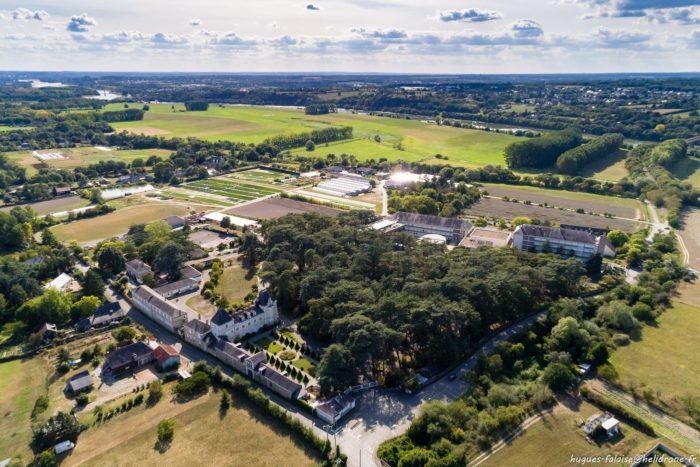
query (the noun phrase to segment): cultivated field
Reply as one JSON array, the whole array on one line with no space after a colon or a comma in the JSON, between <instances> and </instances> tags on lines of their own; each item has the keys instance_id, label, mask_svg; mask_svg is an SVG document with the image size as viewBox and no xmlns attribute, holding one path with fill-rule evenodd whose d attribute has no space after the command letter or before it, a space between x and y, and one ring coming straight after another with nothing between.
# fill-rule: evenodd
<instances>
[{"instance_id":1,"label":"cultivated field","mask_svg":"<svg viewBox=\"0 0 700 467\"><path fill-rule=\"evenodd\" d=\"M211 195L216 195L231 203L236 204L243 202L250 201L266 196L278 193L282 190L272 186L260 184L245 183L235 179L227 177L220 177L204 180L200 180L182 185L184 189L197 191Z\"/></svg>"},{"instance_id":2,"label":"cultivated field","mask_svg":"<svg viewBox=\"0 0 700 467\"><path fill-rule=\"evenodd\" d=\"M700 188L700 158L690 157L684 159L677 163L672 172L678 179L691 183L694 188Z\"/></svg>"},{"instance_id":3,"label":"cultivated field","mask_svg":"<svg viewBox=\"0 0 700 467\"><path fill-rule=\"evenodd\" d=\"M34 151L20 151L4 153L8 158L27 168L28 175L32 175L42 168L70 169L95 164L101 161L116 160L128 163L138 158L145 160L154 155L164 159L173 152L160 149L128 150L117 150L112 148L82 147L76 148L37 150L38 154L49 153L59 154L65 158L42 161L33 156Z\"/></svg>"},{"instance_id":4,"label":"cultivated field","mask_svg":"<svg viewBox=\"0 0 700 467\"><path fill-rule=\"evenodd\" d=\"M529 200L533 203L576 210L581 208L588 212L599 214L609 213L619 217L634 219L639 218L642 205L638 200L585 193L546 189L526 186L518 186L494 184L484 184L484 189L488 191L491 196L500 197L506 196L519 201Z\"/></svg>"},{"instance_id":5,"label":"cultivated field","mask_svg":"<svg viewBox=\"0 0 700 467\"><path fill-rule=\"evenodd\" d=\"M258 143L266 138L282 134L298 133L326 127L348 125L353 127L355 139L318 146L312 155L323 156L331 152L338 155L344 153L353 154L360 160L385 158L391 160L421 161L433 159L436 154L442 154L458 164L477 167L489 164L504 164L503 153L505 146L518 139L510 135L449 127L426 123L415 120L396 119L348 113L314 116L305 115L303 110L264 107L212 106L205 112L183 112L184 105L177 105L174 112L170 105L152 105L143 121L114 123L113 127L135 133L154 134L177 137L195 136L207 140L232 140L247 143ZM375 142L375 136L379 136L380 142ZM299 153L308 154L303 148Z\"/></svg>"},{"instance_id":6,"label":"cultivated field","mask_svg":"<svg viewBox=\"0 0 700 467\"><path fill-rule=\"evenodd\" d=\"M257 182L267 183L275 185L278 184L282 184L277 180L282 180L296 177L285 173L257 168L249 170L235 172L229 175L229 177L242 180L247 180Z\"/></svg>"},{"instance_id":7,"label":"cultivated field","mask_svg":"<svg viewBox=\"0 0 700 467\"><path fill-rule=\"evenodd\" d=\"M211 393L181 404L165 399L149 409L142 406L120 415L102 425L91 428L82 434L75 450L64 461L64 466L97 466L102 467L117 466L160 465L170 467L200 465L205 458L208 465L245 466L313 466L321 461L301 446L288 433L285 427L266 417L257 413L247 403L234 395L232 406L224 417L219 413L219 394ZM169 447L160 451L156 449L156 427L159 421L166 418L173 418L175 422L175 436Z\"/></svg>"},{"instance_id":8,"label":"cultivated field","mask_svg":"<svg viewBox=\"0 0 700 467\"><path fill-rule=\"evenodd\" d=\"M131 225L143 223L147 223L173 215L186 215L189 211L188 207L182 204L170 203L147 204L139 205L118 210L105 215L58 225L52 228L59 241L84 243L120 235L126 233Z\"/></svg>"},{"instance_id":9,"label":"cultivated field","mask_svg":"<svg viewBox=\"0 0 700 467\"><path fill-rule=\"evenodd\" d=\"M329 207L285 198L272 198L226 210L223 213L241 217L258 220L271 219L275 219L290 214L296 214L308 212L313 212L329 216L336 216L343 211Z\"/></svg>"},{"instance_id":10,"label":"cultivated field","mask_svg":"<svg viewBox=\"0 0 700 467\"><path fill-rule=\"evenodd\" d=\"M89 205L89 201L78 196L69 196L65 197L59 197L47 201L43 201L22 206L31 206L37 214L40 215L63 212L72 210L87 206ZM9 212L13 206L9 206L0 208L0 211Z\"/></svg>"},{"instance_id":11,"label":"cultivated field","mask_svg":"<svg viewBox=\"0 0 700 467\"><path fill-rule=\"evenodd\" d=\"M692 208L687 208L683 210L682 219L682 227L679 231L685 246L688 251L689 266L696 270L700 270L700 209Z\"/></svg>"},{"instance_id":12,"label":"cultivated field","mask_svg":"<svg viewBox=\"0 0 700 467\"><path fill-rule=\"evenodd\" d=\"M518 466L559 466L572 465L571 456L584 456L631 455L642 454L654 445L651 438L641 433L625 423L621 423L621 436L599 443L588 443L582 430L576 427L577 420L583 420L596 413L602 413L603 411L588 403L582 401L579 405L571 407L557 406L552 414L544 414L543 419L530 426L519 436L479 465L483 467ZM630 463L607 463L605 465L628 466Z\"/></svg>"},{"instance_id":13,"label":"cultivated field","mask_svg":"<svg viewBox=\"0 0 700 467\"><path fill-rule=\"evenodd\" d=\"M656 396L674 412L683 416L685 411L682 399L687 396L700 397L700 389L697 370L700 366L700 341L697 337L697 331L700 327L700 308L677 301L673 308L666 310L658 319L658 325L643 327L642 340L617 349L612 355L610 361L619 374L620 382L627 387L636 387L641 394L643 387L651 388Z\"/></svg>"},{"instance_id":14,"label":"cultivated field","mask_svg":"<svg viewBox=\"0 0 700 467\"><path fill-rule=\"evenodd\" d=\"M503 201L499 199L487 198L481 200L463 212L468 215L479 217L512 219L519 216L524 216L533 219L546 220L558 224L569 224L587 226L598 228L618 229L631 232L638 230L645 225L638 222L586 214L581 214L571 211L543 207Z\"/></svg>"}]
</instances>

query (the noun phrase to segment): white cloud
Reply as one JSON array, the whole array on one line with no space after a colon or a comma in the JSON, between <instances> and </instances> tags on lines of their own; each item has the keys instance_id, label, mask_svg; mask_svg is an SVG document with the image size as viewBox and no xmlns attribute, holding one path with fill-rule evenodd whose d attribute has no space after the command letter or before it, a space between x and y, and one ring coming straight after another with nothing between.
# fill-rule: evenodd
<instances>
[{"instance_id":1,"label":"white cloud","mask_svg":"<svg viewBox=\"0 0 700 467\"><path fill-rule=\"evenodd\" d=\"M468 9L443 11L439 13L439 19L444 22L452 22L456 21L463 22L484 22L502 19L503 17L501 12L489 10L483 10L475 8L470 8Z\"/></svg>"},{"instance_id":2,"label":"white cloud","mask_svg":"<svg viewBox=\"0 0 700 467\"><path fill-rule=\"evenodd\" d=\"M191 19L188 23L190 26L197 27L202 25L202 21L199 19Z\"/></svg>"},{"instance_id":3,"label":"white cloud","mask_svg":"<svg viewBox=\"0 0 700 467\"><path fill-rule=\"evenodd\" d=\"M17 8L9 13L10 17L14 20L20 20L27 21L32 20L43 21L50 16L45 10L32 10L25 8Z\"/></svg>"},{"instance_id":4,"label":"white cloud","mask_svg":"<svg viewBox=\"0 0 700 467\"><path fill-rule=\"evenodd\" d=\"M96 20L85 13L80 14L72 16L70 20L67 25L66 29L71 32L79 33L88 32L91 27L97 25Z\"/></svg>"}]
</instances>

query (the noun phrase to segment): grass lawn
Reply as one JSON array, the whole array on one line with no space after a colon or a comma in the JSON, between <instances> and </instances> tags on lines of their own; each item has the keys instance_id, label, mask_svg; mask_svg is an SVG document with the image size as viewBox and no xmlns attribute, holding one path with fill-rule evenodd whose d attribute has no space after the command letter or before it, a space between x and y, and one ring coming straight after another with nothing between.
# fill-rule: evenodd
<instances>
[{"instance_id":1,"label":"grass lawn","mask_svg":"<svg viewBox=\"0 0 700 467\"><path fill-rule=\"evenodd\" d=\"M187 207L181 204L167 203L160 203L156 204L147 204L120 209L105 215L58 225L51 229L59 240L68 242L73 241L80 243L108 238L126 233L131 225L159 220L171 215L186 215L188 211Z\"/></svg>"},{"instance_id":2,"label":"grass lawn","mask_svg":"<svg viewBox=\"0 0 700 467\"><path fill-rule=\"evenodd\" d=\"M559 466L570 465L571 456L605 456L609 454L628 455L641 454L654 445L652 439L621 422L622 436L600 444L587 442L582 430L576 427L576 420L584 420L594 413L602 413L603 411L590 404L584 402L571 411L558 407L554 413L544 415L543 419L528 428L511 442L488 458L481 466L485 467L529 465L550 466ZM607 465L629 465L612 463Z\"/></svg>"},{"instance_id":3,"label":"grass lawn","mask_svg":"<svg viewBox=\"0 0 700 467\"><path fill-rule=\"evenodd\" d=\"M307 373L312 373L316 366L307 359L303 357L300 358L292 362L292 365L298 368Z\"/></svg>"},{"instance_id":4,"label":"grass lawn","mask_svg":"<svg viewBox=\"0 0 700 467\"><path fill-rule=\"evenodd\" d=\"M20 455L26 463L31 457L31 451L29 445L31 438L31 414L36 398L47 393L48 362L39 356L28 360L17 360L0 364L0 457L5 458ZM48 410L52 410L50 405Z\"/></svg>"},{"instance_id":5,"label":"grass lawn","mask_svg":"<svg viewBox=\"0 0 700 467\"><path fill-rule=\"evenodd\" d=\"M0 132L8 131L25 130L29 130L33 128L34 127L28 126L16 126L0 125Z\"/></svg>"},{"instance_id":6,"label":"grass lawn","mask_svg":"<svg viewBox=\"0 0 700 467\"><path fill-rule=\"evenodd\" d=\"M245 183L233 178L224 177L204 180L200 180L183 185L182 187L188 190L206 193L223 197L230 202L235 203L250 201L282 191L278 188L260 184Z\"/></svg>"},{"instance_id":7,"label":"grass lawn","mask_svg":"<svg viewBox=\"0 0 700 467\"><path fill-rule=\"evenodd\" d=\"M592 178L599 180L610 181L617 181L629 175L629 173L625 166L625 160L627 155L627 151L618 151L601 159L588 164L584 167L580 174L585 177Z\"/></svg>"},{"instance_id":8,"label":"grass lawn","mask_svg":"<svg viewBox=\"0 0 700 467\"><path fill-rule=\"evenodd\" d=\"M700 158L689 157L677 163L672 172L674 176L683 181L689 182L696 188L700 188Z\"/></svg>"},{"instance_id":9,"label":"grass lawn","mask_svg":"<svg viewBox=\"0 0 700 467\"><path fill-rule=\"evenodd\" d=\"M228 299L230 303L243 302L246 295L250 293L253 285L258 281L255 276L248 278L248 270L242 267L240 263L234 261L232 265L225 267L216 291Z\"/></svg>"},{"instance_id":10,"label":"grass lawn","mask_svg":"<svg viewBox=\"0 0 700 467\"><path fill-rule=\"evenodd\" d=\"M142 406L89 429L81 435L74 451L64 460L64 465L107 466L144 465L183 466L201 465L204 458L208 465L249 466L277 466L281 465L310 466L320 463L319 459L299 445L283 426L263 415L257 413L243 400L234 395L232 407L225 416L219 414L219 394L211 393L181 404L165 399L150 408ZM174 439L168 448L160 452L155 449L156 439L156 427L159 421L166 418L172 418L176 421Z\"/></svg>"},{"instance_id":11,"label":"grass lawn","mask_svg":"<svg viewBox=\"0 0 700 467\"><path fill-rule=\"evenodd\" d=\"M278 184L280 183L275 181L287 178L295 178L292 176L284 173L268 170L256 168L256 169L235 172L229 175L232 178L254 181L273 184Z\"/></svg>"},{"instance_id":12,"label":"grass lawn","mask_svg":"<svg viewBox=\"0 0 700 467\"><path fill-rule=\"evenodd\" d=\"M48 167L60 169L72 169L78 167L83 167L103 161L113 160L122 161L128 163L138 158L145 160L154 155L164 159L173 152L172 151L157 149L129 150L118 150L111 148L102 148L108 150L104 150L93 147L82 147L78 148L36 150L40 153L58 153L66 158L46 161L41 161L33 156L33 151L22 151L10 152L4 153L8 158L27 168L28 175L33 175L41 168Z\"/></svg>"},{"instance_id":13,"label":"grass lawn","mask_svg":"<svg viewBox=\"0 0 700 467\"><path fill-rule=\"evenodd\" d=\"M655 391L659 391L661 401L669 405L670 410L681 416L686 412L680 399L686 396L700 396L697 371L700 366L700 341L697 337L697 331L700 327L700 308L676 301L673 308L668 309L657 320L659 325L643 327L641 342L634 342L628 346L618 348L612 355L610 361L619 374L620 381L625 387L646 385Z\"/></svg>"},{"instance_id":14,"label":"grass lawn","mask_svg":"<svg viewBox=\"0 0 700 467\"><path fill-rule=\"evenodd\" d=\"M397 119L347 113L313 116L304 115L303 110L234 106L211 106L207 112L182 112L184 105L176 105L174 113L170 105L152 105L143 121L114 123L115 128L138 133L184 137L194 136L207 140L231 140L247 143L258 143L267 138L281 134L298 133L331 126L353 126L355 139L324 145L318 145L313 155L324 156L329 152L354 154L360 160L385 158L392 160L418 161L431 159L437 154L441 154L453 161L475 167L491 164L504 164L503 151L508 144L519 139L510 135L436 125L413 120ZM105 109L121 108L116 104L109 104ZM382 138L380 144L374 141L375 136ZM303 148L292 152L308 153ZM403 146L403 150L396 149L399 144Z\"/></svg>"},{"instance_id":15,"label":"grass lawn","mask_svg":"<svg viewBox=\"0 0 700 467\"><path fill-rule=\"evenodd\" d=\"M256 341L255 344L268 352L272 354L276 354L285 348L279 343L273 340L268 337L266 337Z\"/></svg>"}]
</instances>

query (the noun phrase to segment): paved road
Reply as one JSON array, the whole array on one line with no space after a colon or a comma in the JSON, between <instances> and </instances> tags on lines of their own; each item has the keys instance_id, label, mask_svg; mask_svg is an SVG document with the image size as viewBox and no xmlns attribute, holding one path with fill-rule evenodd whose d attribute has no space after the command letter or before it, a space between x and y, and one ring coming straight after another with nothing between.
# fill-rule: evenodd
<instances>
[{"instance_id":1,"label":"paved road","mask_svg":"<svg viewBox=\"0 0 700 467\"><path fill-rule=\"evenodd\" d=\"M353 467L380 467L380 463L375 454L379 445L386 440L404 433L418 413L421 405L426 402L436 400L448 402L454 400L466 392L469 386L460 379L449 381L449 377L445 376L416 394L412 395L384 389L374 389L357 396L357 409L346 418L337 436L337 441L348 456L348 466ZM534 324L538 319L546 314L546 310L542 310L502 331L485 342L480 351L487 354L492 353L497 343L509 338ZM474 354L454 371L460 375L472 369L477 362L478 354Z\"/></svg>"}]
</instances>

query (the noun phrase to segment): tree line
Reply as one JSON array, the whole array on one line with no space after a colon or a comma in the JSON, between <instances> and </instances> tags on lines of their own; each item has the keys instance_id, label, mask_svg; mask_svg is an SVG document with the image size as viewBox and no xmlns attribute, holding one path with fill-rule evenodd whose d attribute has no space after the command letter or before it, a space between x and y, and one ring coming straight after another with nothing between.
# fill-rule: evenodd
<instances>
[{"instance_id":1,"label":"tree line","mask_svg":"<svg viewBox=\"0 0 700 467\"><path fill-rule=\"evenodd\" d=\"M548 133L540 137L525 140L513 143L506 147L505 152L505 156L506 162L509 168L519 168L526 167L543 168L551 166L556 163L558 157L567 151L574 148L582 143L583 139L580 131L576 129L572 128L558 132Z\"/></svg>"},{"instance_id":2,"label":"tree line","mask_svg":"<svg viewBox=\"0 0 700 467\"><path fill-rule=\"evenodd\" d=\"M620 134L606 134L565 152L558 157L556 163L559 173L574 174L581 170L587 164L599 160L616 151L621 147L624 141L624 136Z\"/></svg>"},{"instance_id":3,"label":"tree line","mask_svg":"<svg viewBox=\"0 0 700 467\"><path fill-rule=\"evenodd\" d=\"M279 150L291 149L304 146L309 140L316 144L320 144L348 139L351 139L353 135L353 128L348 126L342 127L331 127L300 133L277 136L265 139L262 144L273 146Z\"/></svg>"}]
</instances>

